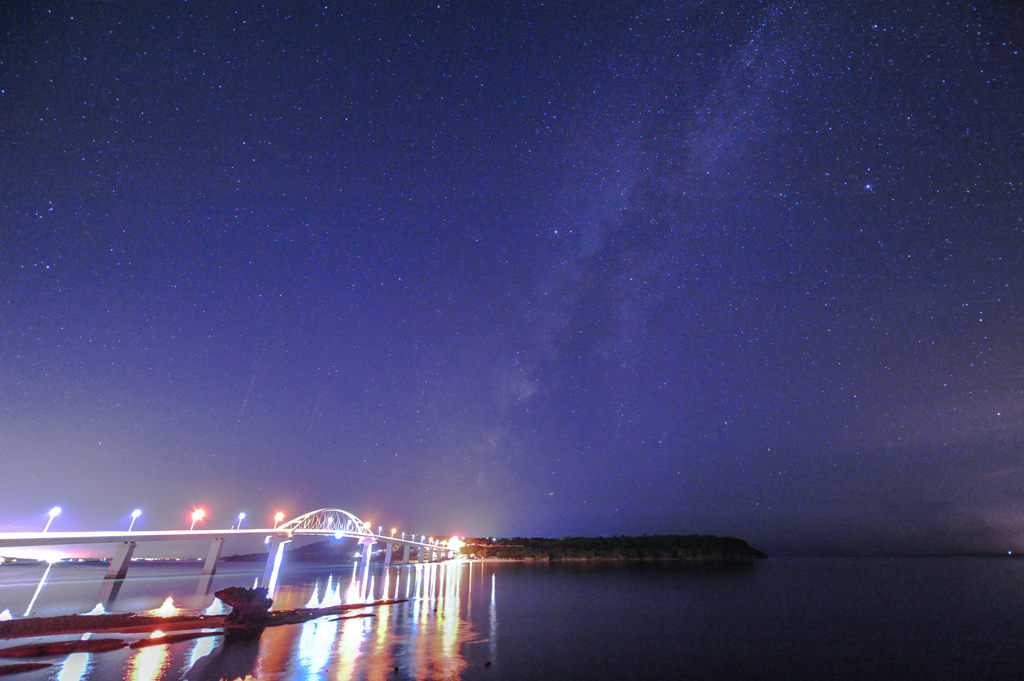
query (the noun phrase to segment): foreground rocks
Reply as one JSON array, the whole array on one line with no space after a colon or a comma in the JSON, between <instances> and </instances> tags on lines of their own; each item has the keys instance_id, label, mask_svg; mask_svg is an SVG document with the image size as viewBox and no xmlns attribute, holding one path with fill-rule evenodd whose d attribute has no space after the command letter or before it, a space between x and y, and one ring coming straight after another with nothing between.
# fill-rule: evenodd
<instances>
[{"instance_id":1,"label":"foreground rocks","mask_svg":"<svg viewBox=\"0 0 1024 681\"><path fill-rule=\"evenodd\" d=\"M347 611L394 604L404 602L409 599L392 599L322 608L302 609L268 612L261 625L230 623L225 616L179 616L166 618L141 616L135 614L77 615L21 619L0 622L0 639L7 639L92 633L149 634L157 630L165 632L178 631L193 631L201 629L223 629L227 632L300 623L330 615L339 615ZM175 640L168 636L166 643ZM4 650L0 650L1 658Z\"/></svg>"},{"instance_id":2,"label":"foreground rocks","mask_svg":"<svg viewBox=\"0 0 1024 681\"><path fill-rule=\"evenodd\" d=\"M257 626L265 624L269 620L272 601L268 596L268 588L259 588L229 587L216 592L215 596L227 605L232 606L233 610L225 619L225 624L232 624L248 626Z\"/></svg>"}]
</instances>

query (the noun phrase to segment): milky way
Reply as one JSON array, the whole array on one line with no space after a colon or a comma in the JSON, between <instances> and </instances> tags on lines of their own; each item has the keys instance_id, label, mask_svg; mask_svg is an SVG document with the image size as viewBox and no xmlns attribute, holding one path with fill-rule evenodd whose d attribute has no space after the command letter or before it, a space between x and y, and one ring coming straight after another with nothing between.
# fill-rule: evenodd
<instances>
[{"instance_id":1,"label":"milky way","mask_svg":"<svg viewBox=\"0 0 1024 681\"><path fill-rule=\"evenodd\" d=\"M0 437L6 526L32 529L55 503L64 529L114 527L138 506L150 528L180 527L195 504L207 507L209 524L333 506L415 532L520 535L694 532L738 535L772 551L999 551L1020 547L1024 394L1021 348L1024 87L1019 40L1024 14L1014 2L985 5L656 3L598 6L594 3L280 7L68 5L7 7L0 59L0 283Z\"/></svg>"}]
</instances>

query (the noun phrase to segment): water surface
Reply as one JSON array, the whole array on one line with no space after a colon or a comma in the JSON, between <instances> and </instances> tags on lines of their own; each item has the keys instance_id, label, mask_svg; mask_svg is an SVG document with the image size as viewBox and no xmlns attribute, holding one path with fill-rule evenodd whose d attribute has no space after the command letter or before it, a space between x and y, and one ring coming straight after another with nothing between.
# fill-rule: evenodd
<instances>
[{"instance_id":1,"label":"water surface","mask_svg":"<svg viewBox=\"0 0 1024 681\"><path fill-rule=\"evenodd\" d=\"M966 558L776 558L724 569L669 562L518 563L486 564L449 563L370 569L366 577L352 565L285 565L275 596L275 609L363 602L366 598L409 597L408 602L358 612L374 616L337 620L333 615L299 625L269 628L258 638L226 641L221 636L140 650L53 658L54 668L14 677L34 681L125 678L132 680L237 678L248 674L260 679L802 679L1010 679L1024 676L1024 562L1006 559ZM201 564L134 564L111 610L138 611L158 608L172 598L173 608L216 610L220 603L199 588ZM95 607L104 568L56 564L34 606L35 616L86 612ZM2 565L0 569L0 608L20 617L36 589L43 567ZM231 585L251 586L263 567L255 564L225 564L216 577L210 591Z\"/></svg>"}]
</instances>

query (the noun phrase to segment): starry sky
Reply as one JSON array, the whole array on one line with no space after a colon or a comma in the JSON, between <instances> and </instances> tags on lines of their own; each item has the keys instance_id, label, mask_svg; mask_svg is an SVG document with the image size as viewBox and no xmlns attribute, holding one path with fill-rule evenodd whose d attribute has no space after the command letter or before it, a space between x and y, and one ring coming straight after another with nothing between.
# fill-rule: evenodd
<instances>
[{"instance_id":1,"label":"starry sky","mask_svg":"<svg viewBox=\"0 0 1024 681\"><path fill-rule=\"evenodd\" d=\"M341 507L377 524L419 533L485 535L731 534L774 553L1024 551L1024 10L1018 2L721 2L54 3L13 1L0 8L0 513L5 530L41 529L53 504L65 508L52 529L116 529L139 507L142 529L184 528L195 504L208 510L207 528L228 527L240 510L258 525L280 508L290 516L321 507Z\"/></svg>"}]
</instances>

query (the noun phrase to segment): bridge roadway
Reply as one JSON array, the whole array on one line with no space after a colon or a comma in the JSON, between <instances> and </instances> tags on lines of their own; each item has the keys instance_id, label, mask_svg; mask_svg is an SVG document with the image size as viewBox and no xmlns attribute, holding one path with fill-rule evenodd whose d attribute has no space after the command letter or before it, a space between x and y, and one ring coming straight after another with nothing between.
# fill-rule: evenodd
<instances>
[{"instance_id":1,"label":"bridge roadway","mask_svg":"<svg viewBox=\"0 0 1024 681\"><path fill-rule=\"evenodd\" d=\"M436 560L455 552L443 545L372 533L368 525L350 513L339 509L321 509L303 515L274 528L262 529L136 531L130 532L107 531L89 532L22 532L0 533L0 548L79 545L84 544L119 544L105 576L101 597L103 601L112 601L125 577L136 546L139 542L168 541L211 540L202 574L201 590L208 590L225 541L228 537L264 536L269 547L267 564L260 585L274 592L286 545L296 537L330 536L336 538L355 537L363 548L362 557L364 572L368 569L373 545L379 542L386 546L385 564L392 564L393 551L396 546L403 547L402 565L408 565L411 549L417 549L420 563Z\"/></svg>"}]
</instances>

